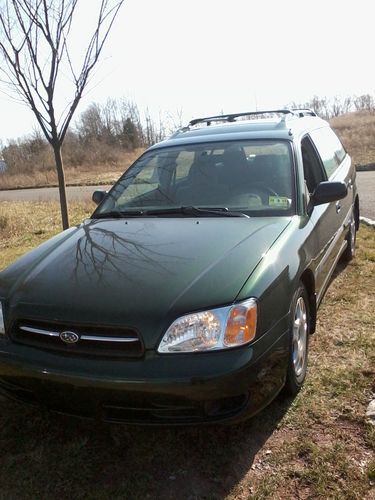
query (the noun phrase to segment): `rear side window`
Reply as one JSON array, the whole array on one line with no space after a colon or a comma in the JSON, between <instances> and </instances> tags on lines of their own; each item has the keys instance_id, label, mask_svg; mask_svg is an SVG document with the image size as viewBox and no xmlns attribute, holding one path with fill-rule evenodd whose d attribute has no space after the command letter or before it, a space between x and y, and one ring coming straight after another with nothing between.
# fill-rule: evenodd
<instances>
[{"instance_id":1,"label":"rear side window","mask_svg":"<svg viewBox=\"0 0 375 500\"><path fill-rule=\"evenodd\" d=\"M346 151L335 133L328 127L312 131L309 135L310 135L318 151L323 163L328 179L333 174L346 156Z\"/></svg>"}]
</instances>

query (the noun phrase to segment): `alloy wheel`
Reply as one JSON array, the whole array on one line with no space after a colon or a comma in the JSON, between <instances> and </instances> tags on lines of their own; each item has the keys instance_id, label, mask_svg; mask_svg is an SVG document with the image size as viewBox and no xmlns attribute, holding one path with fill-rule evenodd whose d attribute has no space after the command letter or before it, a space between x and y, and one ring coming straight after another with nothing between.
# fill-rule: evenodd
<instances>
[{"instance_id":1,"label":"alloy wheel","mask_svg":"<svg viewBox=\"0 0 375 500\"><path fill-rule=\"evenodd\" d=\"M306 305L303 297L299 297L296 303L294 317L293 328L292 357L295 374L297 378L302 374L305 368L307 353L307 344L308 326Z\"/></svg>"}]
</instances>

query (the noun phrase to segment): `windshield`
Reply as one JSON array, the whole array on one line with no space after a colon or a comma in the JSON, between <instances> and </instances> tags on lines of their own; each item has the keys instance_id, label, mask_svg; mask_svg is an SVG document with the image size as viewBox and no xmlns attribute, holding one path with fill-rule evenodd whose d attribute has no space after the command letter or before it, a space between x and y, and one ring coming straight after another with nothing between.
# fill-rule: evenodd
<instances>
[{"instance_id":1,"label":"windshield","mask_svg":"<svg viewBox=\"0 0 375 500\"><path fill-rule=\"evenodd\" d=\"M222 211L236 212L251 216L264 216L291 215L294 211L294 185L290 143L286 141L275 141L250 140L246 141L230 141L159 148L146 153L130 167L115 185L93 216L118 215L151 216L176 214L188 216L207 213L211 216L226 214ZM186 207L194 207L201 210L186 210Z\"/></svg>"}]
</instances>

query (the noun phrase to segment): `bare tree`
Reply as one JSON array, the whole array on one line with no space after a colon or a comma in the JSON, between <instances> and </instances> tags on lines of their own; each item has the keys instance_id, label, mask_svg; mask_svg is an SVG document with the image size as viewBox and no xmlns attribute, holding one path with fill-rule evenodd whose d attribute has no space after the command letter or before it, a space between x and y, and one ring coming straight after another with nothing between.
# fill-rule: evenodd
<instances>
[{"instance_id":1,"label":"bare tree","mask_svg":"<svg viewBox=\"0 0 375 500\"><path fill-rule=\"evenodd\" d=\"M144 134L139 111L136 104L123 98L119 102L110 97L104 105L93 103L81 114L80 119L76 124L76 129L79 135L87 145L96 141L112 146L127 150L132 150L143 145Z\"/></svg>"},{"instance_id":2,"label":"bare tree","mask_svg":"<svg viewBox=\"0 0 375 500\"><path fill-rule=\"evenodd\" d=\"M365 95L358 96L354 98L354 106L356 111L366 111L373 112L375 109L375 104L373 96L369 94L363 94Z\"/></svg>"},{"instance_id":3,"label":"bare tree","mask_svg":"<svg viewBox=\"0 0 375 500\"><path fill-rule=\"evenodd\" d=\"M339 97L335 96L332 101L329 112L329 116L332 117L336 117L341 115L344 113L344 109L343 104Z\"/></svg>"},{"instance_id":4,"label":"bare tree","mask_svg":"<svg viewBox=\"0 0 375 500\"><path fill-rule=\"evenodd\" d=\"M103 130L103 122L101 114L101 110L100 106L96 103L91 103L89 107L81 113L78 123L76 125L80 138L86 143L88 143L93 140L101 137Z\"/></svg>"},{"instance_id":5,"label":"bare tree","mask_svg":"<svg viewBox=\"0 0 375 500\"><path fill-rule=\"evenodd\" d=\"M166 122L169 124L168 131L169 134L173 134L177 130L183 128L184 124L183 114L183 110L182 108L178 108L175 112L176 113L168 113L167 116ZM220 113L223 114L223 112ZM161 119L160 122L161 124Z\"/></svg>"},{"instance_id":6,"label":"bare tree","mask_svg":"<svg viewBox=\"0 0 375 500\"><path fill-rule=\"evenodd\" d=\"M79 0L0 0L0 53L5 63L0 70L3 76L1 80L15 96L31 108L47 140L53 149L59 185L62 225L64 229L69 228L69 222L62 155L62 145L70 123L94 67L98 60L117 14L124 0L98 0L94 26L89 36L81 57L78 61L76 55L72 49L73 21ZM71 94L67 99L67 104L61 112L57 111L57 100L61 97L60 92L66 88L68 80L71 84ZM92 13L94 2L90 2L90 10Z\"/></svg>"},{"instance_id":7,"label":"bare tree","mask_svg":"<svg viewBox=\"0 0 375 500\"><path fill-rule=\"evenodd\" d=\"M344 98L343 107L343 113L345 114L350 112L352 108L353 100L354 99L350 96L348 96Z\"/></svg>"}]
</instances>

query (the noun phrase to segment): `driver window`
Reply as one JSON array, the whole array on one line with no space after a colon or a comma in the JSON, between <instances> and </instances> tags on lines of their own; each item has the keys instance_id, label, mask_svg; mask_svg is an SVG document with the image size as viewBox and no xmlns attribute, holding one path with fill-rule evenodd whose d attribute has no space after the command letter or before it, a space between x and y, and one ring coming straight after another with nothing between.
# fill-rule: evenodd
<instances>
[{"instance_id":1,"label":"driver window","mask_svg":"<svg viewBox=\"0 0 375 500\"><path fill-rule=\"evenodd\" d=\"M312 194L320 182L327 180L324 172L319 158L311 141L307 135L302 141L301 148L303 164L304 176L308 192Z\"/></svg>"}]
</instances>

